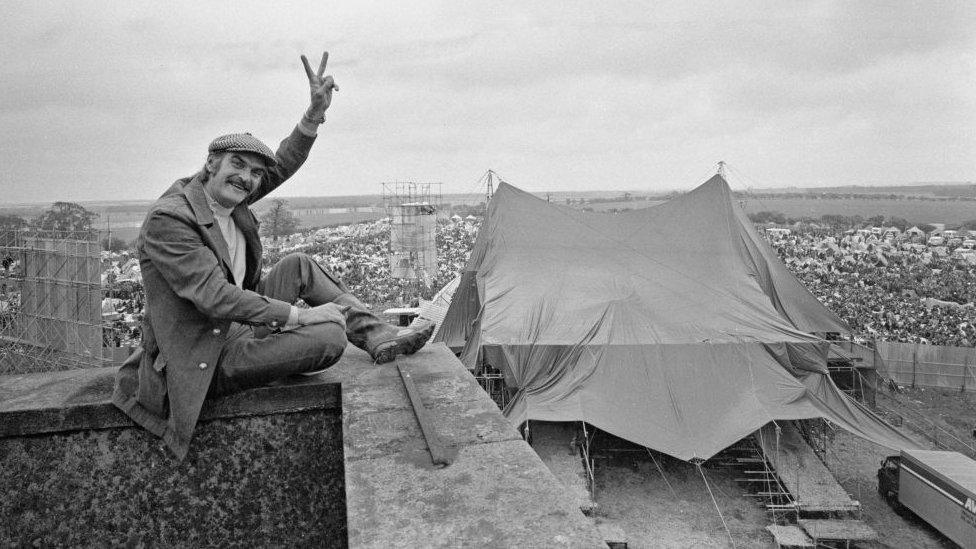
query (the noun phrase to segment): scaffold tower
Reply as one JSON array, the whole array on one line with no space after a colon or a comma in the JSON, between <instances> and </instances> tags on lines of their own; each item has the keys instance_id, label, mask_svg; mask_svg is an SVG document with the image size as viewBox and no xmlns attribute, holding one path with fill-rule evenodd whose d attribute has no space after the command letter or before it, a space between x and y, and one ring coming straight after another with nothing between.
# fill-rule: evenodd
<instances>
[{"instance_id":1,"label":"scaffold tower","mask_svg":"<svg viewBox=\"0 0 976 549\"><path fill-rule=\"evenodd\" d=\"M428 286L437 274L437 254L435 238L436 218L441 200L441 183L389 182L383 184L383 198L387 213L391 220L391 234L389 248L389 262L391 274L394 278L415 280Z\"/></svg>"}]
</instances>

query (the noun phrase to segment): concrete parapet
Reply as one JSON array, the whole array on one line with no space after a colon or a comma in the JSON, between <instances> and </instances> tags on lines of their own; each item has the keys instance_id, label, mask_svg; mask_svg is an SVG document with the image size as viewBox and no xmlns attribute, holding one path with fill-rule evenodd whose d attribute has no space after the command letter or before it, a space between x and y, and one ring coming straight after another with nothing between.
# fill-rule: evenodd
<instances>
[{"instance_id":1,"label":"concrete parapet","mask_svg":"<svg viewBox=\"0 0 976 549\"><path fill-rule=\"evenodd\" d=\"M186 461L178 464L158 439L134 426L108 402L114 369L106 369L0 377L0 486L7 497L0 499L0 543L96 546L121 544L157 546L243 545L250 546L382 547L535 546L599 547L606 545L566 492L446 347L436 344L400 361L410 372L440 440L458 449L457 461L445 468L436 468L395 364L375 366L363 351L350 347L341 361L326 372L208 402Z\"/></svg>"},{"instance_id":2,"label":"concrete parapet","mask_svg":"<svg viewBox=\"0 0 976 549\"><path fill-rule=\"evenodd\" d=\"M0 377L0 486L5 497L0 498L0 544L51 546L98 546L107 545L188 546L235 545L258 546L345 546L346 532L339 385L312 381L259 388L206 403L187 459L179 464L157 438L136 427L110 401L116 368L98 368Z\"/></svg>"},{"instance_id":3,"label":"concrete parapet","mask_svg":"<svg viewBox=\"0 0 976 549\"><path fill-rule=\"evenodd\" d=\"M596 529L581 512L575 499L566 491L445 345L435 344L412 356L398 359L413 378L438 438L459 449L456 462L444 468L435 468L396 365L363 368L358 361L344 361L322 375L322 379L342 382L348 533L351 547L607 547ZM353 356L366 356L356 349Z\"/></svg>"}]
</instances>

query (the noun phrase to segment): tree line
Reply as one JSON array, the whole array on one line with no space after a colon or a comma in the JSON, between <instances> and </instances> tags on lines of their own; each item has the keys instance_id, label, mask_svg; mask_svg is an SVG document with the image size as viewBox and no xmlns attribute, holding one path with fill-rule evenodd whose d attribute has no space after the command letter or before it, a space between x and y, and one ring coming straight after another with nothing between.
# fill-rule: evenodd
<instances>
[{"instance_id":1,"label":"tree line","mask_svg":"<svg viewBox=\"0 0 976 549\"><path fill-rule=\"evenodd\" d=\"M895 227L902 231L914 226L903 217L878 215L866 218L859 215L848 216L836 214L826 214L818 218L803 216L798 218L788 217L781 212L769 211L762 211L748 214L748 218L755 223L772 223L780 225L793 225L799 223L818 224L838 229L853 229L869 227ZM976 230L976 218L965 222L957 227L948 227L960 230ZM937 228L928 224L921 224L916 226L928 234Z\"/></svg>"},{"instance_id":2,"label":"tree line","mask_svg":"<svg viewBox=\"0 0 976 549\"><path fill-rule=\"evenodd\" d=\"M57 201L40 214L32 218L26 219L15 214L0 214L0 232L29 230L44 231L56 238L75 238L80 235L96 231L95 221L100 217L98 213L89 210L77 203ZM263 236L275 239L292 234L299 228L300 222L287 206L287 200L273 198L271 208L260 217L260 231ZM120 252L130 247L130 243L115 237L107 236L101 240L102 249L115 252Z\"/></svg>"}]
</instances>

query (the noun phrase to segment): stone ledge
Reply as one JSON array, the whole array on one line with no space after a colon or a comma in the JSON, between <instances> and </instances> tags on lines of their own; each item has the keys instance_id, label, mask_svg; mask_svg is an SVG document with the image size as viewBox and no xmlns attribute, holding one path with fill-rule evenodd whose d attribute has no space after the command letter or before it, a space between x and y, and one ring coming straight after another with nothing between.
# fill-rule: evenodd
<instances>
[{"instance_id":1,"label":"stone ledge","mask_svg":"<svg viewBox=\"0 0 976 549\"><path fill-rule=\"evenodd\" d=\"M0 438L60 432L134 426L130 419L111 403L116 367L12 375L0 377ZM200 421L226 418L243 417L326 409L338 410L342 404L339 384L307 378L297 378L269 386L251 390L206 402L201 412Z\"/></svg>"},{"instance_id":2,"label":"stone ledge","mask_svg":"<svg viewBox=\"0 0 976 549\"><path fill-rule=\"evenodd\" d=\"M106 521L86 528L74 523L54 537L38 537L41 542L75 544L98 539L118 524L129 524L128 538L155 544L183 540L214 544L244 540L248 523L262 523L263 541L276 539L284 545L305 545L310 535L317 546L384 547L526 546L607 547L569 495L445 345L435 344L399 361L411 374L440 441L458 449L457 461L445 468L435 468L396 364L374 365L366 353L349 346L340 362L323 373L233 395L205 404L202 420L254 415L265 417L210 422L199 427L186 462L176 462L158 439L139 429L105 429L133 425L109 402L116 368L0 377L0 457L35 477L10 508L0 507L0 523L10 516L19 525L33 524L39 496L55 501L64 494L81 506L92 493L111 504L91 517ZM278 525L276 508L303 509L304 500L323 503L317 510L319 524L302 511ZM0 538L30 543L36 539L0 529ZM274 487L273 498L250 503L266 484ZM77 478L78 489L58 489L59 478ZM269 462L258 479L248 474L253 464ZM149 511L127 501L149 497ZM195 511L210 512L205 521L193 520ZM235 487L243 481L254 491L245 493ZM276 473L293 480L276 484ZM341 436L336 412L342 408ZM18 475L12 472L4 481L13 483ZM126 467L100 467L103 462Z\"/></svg>"},{"instance_id":3,"label":"stone ledge","mask_svg":"<svg viewBox=\"0 0 976 549\"><path fill-rule=\"evenodd\" d=\"M363 351L348 349L343 360L317 378L341 383L343 400L343 440L345 457L347 522L350 547L607 547L599 533L584 516L574 501L449 349L443 344L431 344L413 356L397 358L412 378L440 442L459 449L455 463L443 468L435 467L396 364L372 365Z\"/></svg>"},{"instance_id":4,"label":"stone ledge","mask_svg":"<svg viewBox=\"0 0 976 549\"><path fill-rule=\"evenodd\" d=\"M139 428L119 428L0 438L0 547L345 547L347 538L341 429L338 411L324 409L298 413L276 414L210 421L198 426L187 459L179 463L157 437Z\"/></svg>"}]
</instances>

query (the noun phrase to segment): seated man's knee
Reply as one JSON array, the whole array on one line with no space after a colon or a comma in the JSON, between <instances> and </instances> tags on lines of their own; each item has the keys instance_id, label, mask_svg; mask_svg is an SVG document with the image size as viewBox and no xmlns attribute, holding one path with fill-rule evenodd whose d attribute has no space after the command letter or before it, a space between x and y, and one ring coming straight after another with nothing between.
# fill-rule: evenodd
<instances>
[{"instance_id":1,"label":"seated man's knee","mask_svg":"<svg viewBox=\"0 0 976 549\"><path fill-rule=\"evenodd\" d=\"M331 278L335 278L332 270L316 262L310 255L300 252L293 252L281 259L280 263L284 264L286 267L298 270L303 273L311 273L315 269L323 271Z\"/></svg>"},{"instance_id":2,"label":"seated man's knee","mask_svg":"<svg viewBox=\"0 0 976 549\"><path fill-rule=\"evenodd\" d=\"M314 334L318 352L320 353L320 366L328 366L337 362L342 355L347 345L346 333L343 327L331 322L308 326L312 329Z\"/></svg>"},{"instance_id":3,"label":"seated man's knee","mask_svg":"<svg viewBox=\"0 0 976 549\"><path fill-rule=\"evenodd\" d=\"M314 261L311 257L304 253L298 252L292 252L281 259L279 262L284 265L289 266L298 266L303 263L314 262Z\"/></svg>"}]
</instances>

